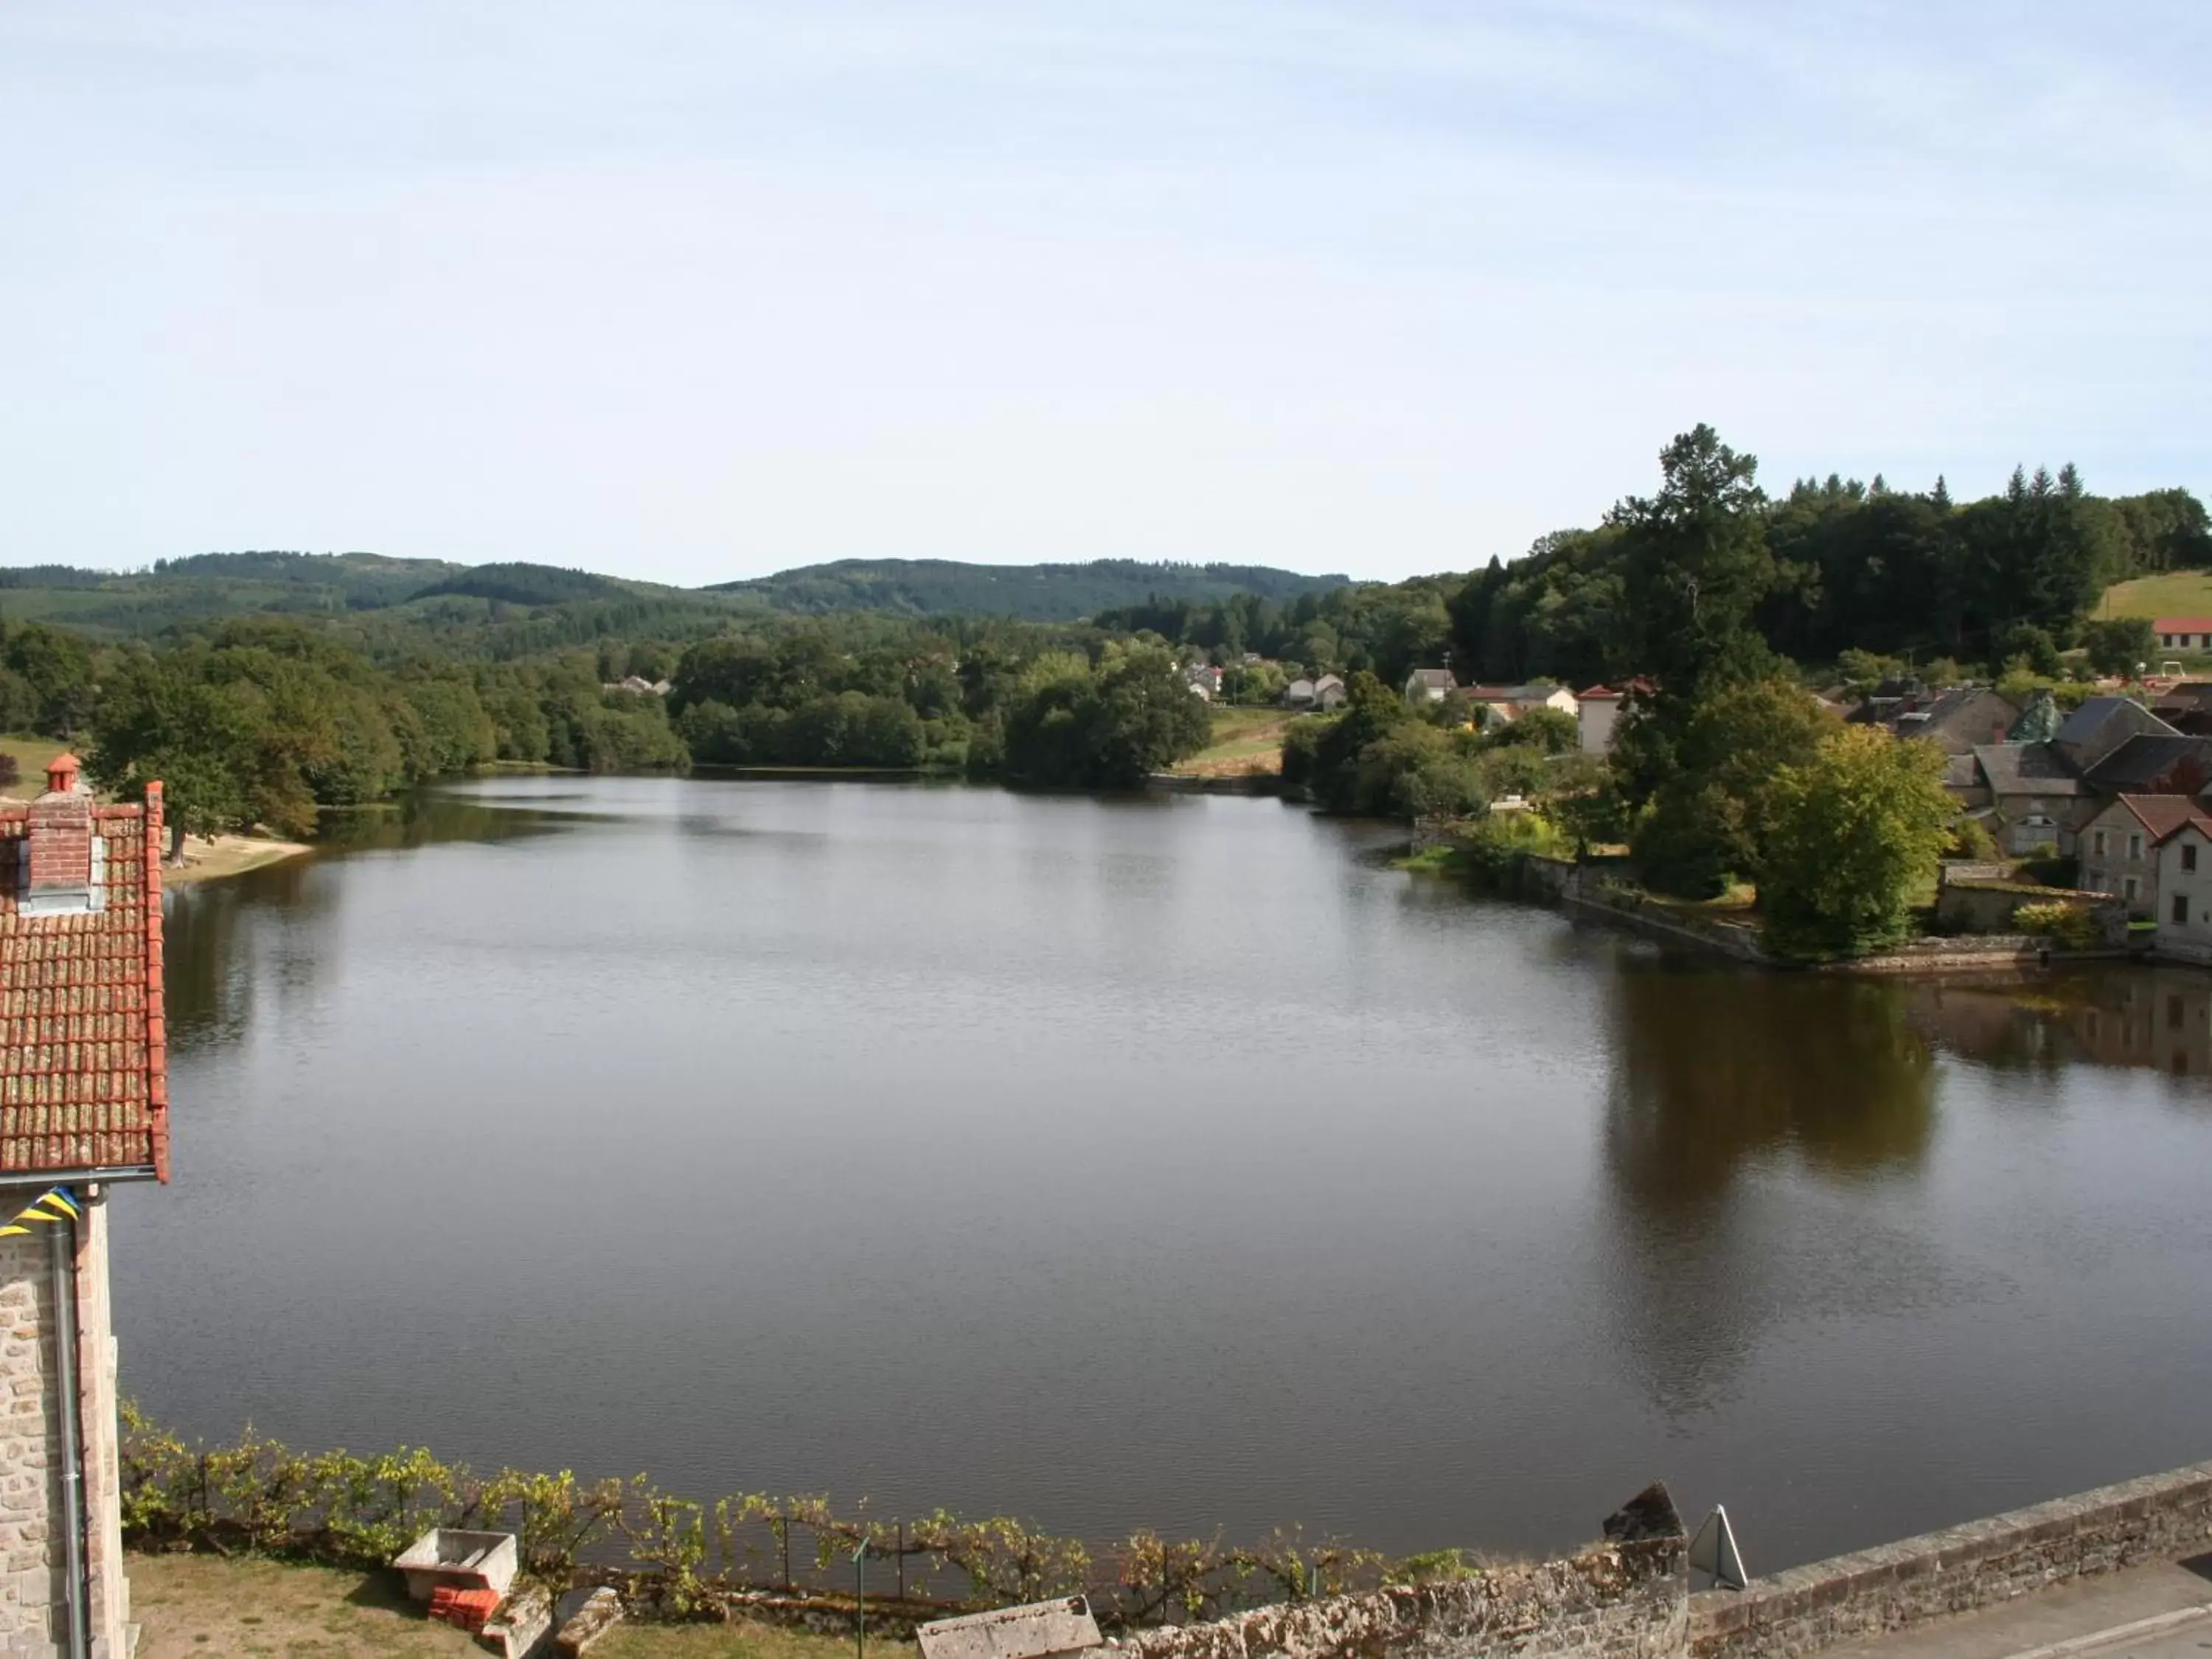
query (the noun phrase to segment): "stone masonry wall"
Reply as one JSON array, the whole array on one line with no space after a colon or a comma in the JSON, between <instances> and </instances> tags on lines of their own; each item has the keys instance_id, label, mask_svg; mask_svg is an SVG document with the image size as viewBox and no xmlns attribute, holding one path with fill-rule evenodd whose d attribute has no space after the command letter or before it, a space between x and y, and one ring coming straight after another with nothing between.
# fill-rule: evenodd
<instances>
[{"instance_id":1,"label":"stone masonry wall","mask_svg":"<svg viewBox=\"0 0 2212 1659\"><path fill-rule=\"evenodd\" d=\"M58 1423L47 1407L52 1385L52 1304L48 1247L43 1237L0 1238L0 1656L46 1656L57 1652L53 1617L58 1605L61 1577L51 1553L56 1540L58 1498L53 1479L59 1462ZM0 1188L0 1223L37 1194L37 1189Z\"/></svg>"},{"instance_id":2,"label":"stone masonry wall","mask_svg":"<svg viewBox=\"0 0 2212 1659\"><path fill-rule=\"evenodd\" d=\"M64 1650L66 1635L63 1601L65 1558L60 1493L60 1419L56 1412L50 1245L41 1231L25 1237L0 1238L0 1656L6 1659L46 1659ZM92 1583L91 1632L94 1659L121 1659L128 1607L120 1538L114 1346L109 1315L106 1218L102 1204L88 1203L78 1227L78 1376L85 1444L88 1574ZM11 1217L44 1188L0 1188L0 1222Z\"/></svg>"},{"instance_id":3,"label":"stone masonry wall","mask_svg":"<svg viewBox=\"0 0 2212 1659\"><path fill-rule=\"evenodd\" d=\"M2135 1480L1777 1574L1741 1592L1707 1591L1690 1598L1689 1653L1698 1659L1789 1659L2004 1601L2060 1583L2212 1547L2212 1463Z\"/></svg>"},{"instance_id":4,"label":"stone masonry wall","mask_svg":"<svg viewBox=\"0 0 2212 1659\"><path fill-rule=\"evenodd\" d=\"M1607 1540L1562 1560L1498 1567L1466 1578L1269 1607L1208 1624L1143 1631L1115 1644L1129 1659L1475 1659L1475 1656L1586 1656L1588 1659L1668 1659L1683 1653L1687 1634L1686 1540L1664 1486L1653 1486L1606 1522Z\"/></svg>"},{"instance_id":5,"label":"stone masonry wall","mask_svg":"<svg viewBox=\"0 0 2212 1659\"><path fill-rule=\"evenodd\" d=\"M1144 1631L1120 1641L1117 1651L1137 1659L1474 1659L1474 1656L1605 1656L1607 1659L1663 1659L1682 1653L1686 1631L1681 1545L1656 1552L1649 1545L1602 1546L1565 1560L1494 1570L1474 1578L1269 1607L1211 1624Z\"/></svg>"}]
</instances>

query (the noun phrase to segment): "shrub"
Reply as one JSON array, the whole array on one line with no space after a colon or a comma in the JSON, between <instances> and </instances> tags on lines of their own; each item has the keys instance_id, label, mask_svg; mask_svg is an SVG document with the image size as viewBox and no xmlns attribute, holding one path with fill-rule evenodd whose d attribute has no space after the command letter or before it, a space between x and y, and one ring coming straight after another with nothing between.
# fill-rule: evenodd
<instances>
[{"instance_id":1,"label":"shrub","mask_svg":"<svg viewBox=\"0 0 2212 1659\"><path fill-rule=\"evenodd\" d=\"M2101 933L2096 916L2084 906L2065 902L2039 902L2021 905L2014 912L2013 925L2021 933L2048 939L2054 944L2068 949L2093 949L2101 943Z\"/></svg>"}]
</instances>

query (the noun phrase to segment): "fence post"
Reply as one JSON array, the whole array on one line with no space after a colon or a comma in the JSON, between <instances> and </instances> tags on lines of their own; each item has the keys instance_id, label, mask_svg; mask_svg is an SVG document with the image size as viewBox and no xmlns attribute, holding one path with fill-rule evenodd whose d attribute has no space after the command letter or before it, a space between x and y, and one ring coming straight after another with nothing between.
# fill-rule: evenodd
<instances>
[{"instance_id":1,"label":"fence post","mask_svg":"<svg viewBox=\"0 0 2212 1659\"><path fill-rule=\"evenodd\" d=\"M897 1594L899 1601L902 1605L906 1598L906 1532L902 1520L897 1523Z\"/></svg>"}]
</instances>

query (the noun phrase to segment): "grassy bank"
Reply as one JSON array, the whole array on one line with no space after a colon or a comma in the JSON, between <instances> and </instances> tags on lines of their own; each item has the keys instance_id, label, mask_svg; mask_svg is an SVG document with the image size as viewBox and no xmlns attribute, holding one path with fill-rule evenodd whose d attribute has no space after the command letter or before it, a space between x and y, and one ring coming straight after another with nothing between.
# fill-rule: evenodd
<instances>
[{"instance_id":1,"label":"grassy bank","mask_svg":"<svg viewBox=\"0 0 2212 1659\"><path fill-rule=\"evenodd\" d=\"M1206 748L1170 769L1178 775L1210 776L1280 773L1283 735L1297 715L1273 708L1222 708L1212 709L1212 738Z\"/></svg>"},{"instance_id":2,"label":"grassy bank","mask_svg":"<svg viewBox=\"0 0 2212 1659\"><path fill-rule=\"evenodd\" d=\"M2169 572L2117 584L2106 590L2095 614L2101 617L2204 617L2212 614L2212 571Z\"/></svg>"},{"instance_id":3,"label":"grassy bank","mask_svg":"<svg viewBox=\"0 0 2212 1659\"><path fill-rule=\"evenodd\" d=\"M408 1601L398 1575L201 1555L133 1555L127 1563L134 1615L144 1626L137 1659L201 1659L210 1655L295 1659L451 1659L484 1652L465 1632L428 1621L421 1607ZM623 1626L592 1650L594 1659L839 1659L852 1653L851 1640L749 1624L734 1626Z\"/></svg>"}]
</instances>

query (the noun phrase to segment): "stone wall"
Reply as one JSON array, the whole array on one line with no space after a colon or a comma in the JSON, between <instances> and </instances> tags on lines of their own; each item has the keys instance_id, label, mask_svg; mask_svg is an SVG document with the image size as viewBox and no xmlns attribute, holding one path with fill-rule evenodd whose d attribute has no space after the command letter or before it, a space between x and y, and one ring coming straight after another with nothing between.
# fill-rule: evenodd
<instances>
[{"instance_id":1,"label":"stone wall","mask_svg":"<svg viewBox=\"0 0 2212 1659\"><path fill-rule=\"evenodd\" d=\"M1690 1597L1689 1653L1696 1659L1789 1659L2002 1602L2075 1578L2094 1576L2145 1561L2187 1554L2212 1546L2212 1463L2114 1486L1755 1580L1745 1592L1709 1591Z\"/></svg>"},{"instance_id":2,"label":"stone wall","mask_svg":"<svg viewBox=\"0 0 2212 1659\"><path fill-rule=\"evenodd\" d=\"M60 1488L60 1420L56 1409L53 1304L48 1239L45 1231L0 1240L0 1654L6 1659L45 1659L64 1651L67 1634L63 1604L65 1555ZM95 1659L121 1656L129 1608L120 1537L114 1343L110 1334L106 1221L102 1205L88 1202L78 1227L78 1369L88 1518L87 1566L92 1586L91 1630ZM3 1223L46 1189L0 1187L0 1223Z\"/></svg>"},{"instance_id":3,"label":"stone wall","mask_svg":"<svg viewBox=\"0 0 2212 1659\"><path fill-rule=\"evenodd\" d=\"M47 1406L53 1382L52 1312L48 1247L43 1236L0 1238L0 1391L5 1391L0 1421L0 1656L46 1655L55 1652L61 1576L50 1553L56 1536L58 1501L53 1478L59 1463L58 1424ZM0 1188L0 1224L39 1194L39 1188Z\"/></svg>"},{"instance_id":4,"label":"stone wall","mask_svg":"<svg viewBox=\"0 0 2212 1659\"><path fill-rule=\"evenodd\" d=\"M1686 1638L1686 1543L1664 1487L1654 1487L1607 1523L1607 1540L1560 1561L1495 1567L1471 1577L1265 1607L1215 1623L1142 1631L1116 1643L1119 1653L1134 1659L1475 1659L1475 1656L1603 1656L1605 1659L1664 1659L1682 1653Z\"/></svg>"}]
</instances>

